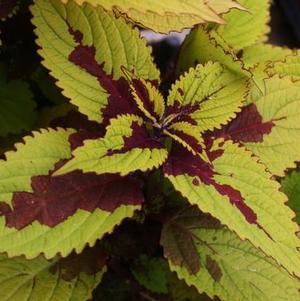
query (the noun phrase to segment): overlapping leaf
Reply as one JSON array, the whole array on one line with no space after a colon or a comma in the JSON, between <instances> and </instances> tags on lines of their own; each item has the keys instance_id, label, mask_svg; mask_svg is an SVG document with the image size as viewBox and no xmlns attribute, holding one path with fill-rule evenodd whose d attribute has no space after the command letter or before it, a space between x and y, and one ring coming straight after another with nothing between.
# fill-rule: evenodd
<instances>
[{"instance_id":1,"label":"overlapping leaf","mask_svg":"<svg viewBox=\"0 0 300 301\"><path fill-rule=\"evenodd\" d=\"M124 78L121 68L122 66L129 70L134 70L135 74L139 77L151 80L159 80L159 73L152 61L150 50L139 36L138 30L133 28L123 20L115 17L112 13L106 12L100 7L95 8L88 4L84 4L80 7L73 0L64 5L60 0L36 0L32 9L33 17L33 24L37 27L35 31L38 37L37 43L41 48L39 52L43 59L43 63L57 80L58 86L63 89L63 94L70 99L72 103L79 107L79 111L87 115L89 119L101 122L108 122L109 117L115 117L119 113L131 113L132 100L128 96L128 84Z\"/></svg>"},{"instance_id":2,"label":"overlapping leaf","mask_svg":"<svg viewBox=\"0 0 300 301\"><path fill-rule=\"evenodd\" d=\"M76 172L60 177L53 177L49 171L60 166L67 159L71 157L71 150L68 138L72 137L72 146L78 144L80 137L71 135L74 130L45 130L30 137L25 138L25 144L18 144L16 152L10 152L6 154L6 160L0 162L1 176L0 210L1 214L0 223L0 252L7 252L9 256L24 255L28 258L33 258L43 252L48 259L60 253L64 256L68 255L74 249L80 253L86 244L93 245L97 239L109 232L126 217L131 217L136 209L140 208L143 197L140 191L140 183L132 179L109 175L96 176L95 174L84 174Z\"/></svg>"},{"instance_id":3,"label":"overlapping leaf","mask_svg":"<svg viewBox=\"0 0 300 301\"><path fill-rule=\"evenodd\" d=\"M112 119L110 124L107 128L104 138L93 140L86 140L83 146L76 149L73 153L73 158L59 170L56 174L64 174L79 169L85 172L94 172L98 174L109 173L119 173L125 175L137 170L145 171L161 165L166 159L168 155L167 151L162 143L155 139L150 137L147 132L142 118L134 115L122 115L116 119Z\"/></svg>"},{"instance_id":4,"label":"overlapping leaf","mask_svg":"<svg viewBox=\"0 0 300 301\"><path fill-rule=\"evenodd\" d=\"M236 0L216 0L202 1L189 0L184 2L177 0L166 0L162 2L157 0L151 1L147 0L142 2L135 0L112 0L74 0L79 4L86 2L90 3L93 5L100 5L109 10L114 10L115 12L124 16L128 19L144 27L157 31L165 33L172 31L180 31L184 28L191 27L196 24L207 22L225 23L221 16L219 16L233 8L244 10L244 9ZM69 0L63 0L65 3Z\"/></svg>"},{"instance_id":5,"label":"overlapping leaf","mask_svg":"<svg viewBox=\"0 0 300 301\"><path fill-rule=\"evenodd\" d=\"M0 285L1 283L0 299L10 301L19 300L17 301L34 300L47 300L52 301L57 300L64 301L89 300L92 296L92 292L101 280L106 267L101 266L98 271L98 266L97 262L93 262L95 273L91 274L79 270L73 275L68 275L69 271L64 267L59 265L63 265L63 261L58 257L48 261L41 256L31 260L27 260L22 257L18 257L10 259L5 255L0 255ZM77 261L87 264L87 262L83 260L82 256L76 256ZM71 268L76 268L75 264Z\"/></svg>"},{"instance_id":6,"label":"overlapping leaf","mask_svg":"<svg viewBox=\"0 0 300 301\"><path fill-rule=\"evenodd\" d=\"M240 240L235 234L224 228L216 228L212 227L211 218L200 216L196 217L193 211L189 216L189 211L174 218L171 222L174 228L176 224L185 234L186 241L190 241L191 246L195 249L200 268L193 274L189 272L185 265L179 265L173 262L168 253L164 255L168 257L171 269L177 272L179 278L184 279L188 285L194 285L200 293L204 292L212 298L217 295L221 300L227 301L253 300L257 301L276 300L300 300L299 293L299 284L298 280L289 275L285 270L277 265L274 260L267 257L260 251L247 241ZM170 232L170 223L164 226L163 235L165 236L162 242L165 250L171 248L171 254L179 251L176 244L168 245L168 238L171 237L179 242L179 237L174 237L173 232Z\"/></svg>"},{"instance_id":7,"label":"overlapping leaf","mask_svg":"<svg viewBox=\"0 0 300 301\"><path fill-rule=\"evenodd\" d=\"M240 0L240 4L241 4L247 9L246 13L238 10L234 10L230 12L224 16L225 24L218 27L217 31L227 43L231 46L236 50L239 50L251 45L260 40L268 33L269 29L268 23L270 19L270 0Z\"/></svg>"},{"instance_id":8,"label":"overlapping leaf","mask_svg":"<svg viewBox=\"0 0 300 301\"><path fill-rule=\"evenodd\" d=\"M211 214L234 231L243 239L247 239L257 247L263 250L268 256L272 256L276 261L292 273L299 275L300 257L298 250L300 242L295 233L298 229L297 225L292 222L293 212L284 204L287 200L284 194L279 191L279 184L271 178L271 174L265 171L265 166L259 163L252 153L231 142L225 142L221 139L214 142L208 155L212 164L206 163L196 156L189 154L180 147L173 147L171 155L164 167L165 174L175 187L191 204L195 204L203 211Z\"/></svg>"},{"instance_id":9,"label":"overlapping leaf","mask_svg":"<svg viewBox=\"0 0 300 301\"><path fill-rule=\"evenodd\" d=\"M199 63L205 64L209 61L218 62L225 66L230 70L242 76L251 77L251 71L245 68L244 64L234 50L222 37L219 33L214 30L209 30L203 26L198 26L188 35L181 49L178 61L177 70L178 73L181 73L189 68L194 66Z\"/></svg>"},{"instance_id":10,"label":"overlapping leaf","mask_svg":"<svg viewBox=\"0 0 300 301\"><path fill-rule=\"evenodd\" d=\"M186 73L174 84L169 94L167 102L169 113L168 119L179 121L186 121L197 127L199 134L207 130L211 130L229 122L241 108L246 95L247 87L246 79L239 76L231 72L218 63L209 63L204 66L200 65Z\"/></svg>"},{"instance_id":11,"label":"overlapping leaf","mask_svg":"<svg viewBox=\"0 0 300 301\"><path fill-rule=\"evenodd\" d=\"M36 113L35 109L36 105L33 99L33 95L29 88L29 85L25 82L21 80L7 81L5 74L6 74L4 66L0 64L0 104L1 108L0 117L0 136L6 136L10 134L19 134L23 131L31 130L34 123L36 119Z\"/></svg>"},{"instance_id":12,"label":"overlapping leaf","mask_svg":"<svg viewBox=\"0 0 300 301\"><path fill-rule=\"evenodd\" d=\"M300 170L295 170L297 171L294 171L283 179L281 183L284 192L288 197L288 205L293 209L296 214L296 220L299 225L300 223Z\"/></svg>"},{"instance_id":13,"label":"overlapping leaf","mask_svg":"<svg viewBox=\"0 0 300 301\"><path fill-rule=\"evenodd\" d=\"M300 75L300 58L299 51L296 52L292 54L292 53L284 59L282 59L274 64L273 68L269 71L273 74L278 74L283 76L286 75L292 76L297 79L299 79Z\"/></svg>"}]
</instances>

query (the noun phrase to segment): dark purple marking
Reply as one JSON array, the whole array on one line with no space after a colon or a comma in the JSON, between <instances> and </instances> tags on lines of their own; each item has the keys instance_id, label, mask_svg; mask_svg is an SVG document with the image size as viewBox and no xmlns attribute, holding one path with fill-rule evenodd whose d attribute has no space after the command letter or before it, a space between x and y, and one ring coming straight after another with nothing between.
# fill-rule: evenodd
<instances>
[{"instance_id":1,"label":"dark purple marking","mask_svg":"<svg viewBox=\"0 0 300 301\"><path fill-rule=\"evenodd\" d=\"M168 131L173 135L174 135L181 139L186 143L197 153L201 153L203 152L203 148L199 143L197 139L195 137L188 134L182 131L173 129L169 129Z\"/></svg>"},{"instance_id":2,"label":"dark purple marking","mask_svg":"<svg viewBox=\"0 0 300 301\"><path fill-rule=\"evenodd\" d=\"M80 42L80 43L69 56L69 60L89 73L95 77L96 77L101 87L106 90L109 95L108 98L108 105L101 109L103 116L103 124L105 125L109 124L109 120L121 114L132 114L141 115L140 111L136 105L134 100L130 92L130 87L126 79L122 77L118 80L114 80L112 76L106 73L103 68L104 63L100 64L96 61L95 55L96 51L94 46L89 47L81 45L80 34L73 34L75 40Z\"/></svg>"},{"instance_id":3,"label":"dark purple marking","mask_svg":"<svg viewBox=\"0 0 300 301\"><path fill-rule=\"evenodd\" d=\"M215 173L212 165L203 161L199 156L195 156L189 152L180 145L176 144L172 149L172 151L168 159L164 165L164 173L168 175L177 176L186 174L192 177L197 177L206 185L211 185L222 195L227 196L232 204L239 209L244 216L247 221L251 224L257 224L261 228L257 221L257 217L254 211L249 207L248 207L239 191L228 185L220 184L215 181L214 177ZM214 153L212 156L208 151L207 153L209 158L213 160L222 155L223 152ZM193 185L199 186L199 181L196 182L194 178L193 180Z\"/></svg>"},{"instance_id":4,"label":"dark purple marking","mask_svg":"<svg viewBox=\"0 0 300 301\"><path fill-rule=\"evenodd\" d=\"M237 117L228 124L221 129L215 131L210 134L215 137L221 137L227 140L231 139L235 142L262 142L264 135L270 134L274 125L274 120L263 122L262 117L258 111L255 104L251 104L243 108L241 112L237 116Z\"/></svg>"},{"instance_id":5,"label":"dark purple marking","mask_svg":"<svg viewBox=\"0 0 300 301\"><path fill-rule=\"evenodd\" d=\"M133 122L131 127L133 131L131 136L129 137L124 137L124 145L121 149L117 150L112 150L108 152L108 155L111 155L125 153L135 148L146 149L146 148L153 149L163 149L164 145L159 141L159 139L152 138L148 133L145 126L144 125L140 125L136 122Z\"/></svg>"},{"instance_id":6,"label":"dark purple marking","mask_svg":"<svg viewBox=\"0 0 300 301\"><path fill-rule=\"evenodd\" d=\"M139 98L143 101L143 105L146 110L158 121L160 120L161 116L160 116L155 112L154 107L154 102L150 100L149 92L148 92L147 88L143 85L142 81L135 79L132 80L132 85L133 85L136 92ZM158 85L157 81L151 81L151 84L157 89L158 89ZM146 117L145 115L144 118Z\"/></svg>"},{"instance_id":7,"label":"dark purple marking","mask_svg":"<svg viewBox=\"0 0 300 301\"><path fill-rule=\"evenodd\" d=\"M80 209L91 212L98 208L108 212L112 212L121 205L139 205L143 203L142 185L140 181L129 176L123 177L108 174L98 175L91 173L84 174L80 171L76 171L59 177L47 176L36 176L32 178L32 193L22 192L17 192L13 194L12 204L13 210L6 204L0 201L0 214L5 216L7 226L21 229L35 221L50 227L54 227L76 213L77 210ZM58 169L61 164L57 164Z\"/></svg>"},{"instance_id":8,"label":"dark purple marking","mask_svg":"<svg viewBox=\"0 0 300 301\"><path fill-rule=\"evenodd\" d=\"M191 116L191 114L200 109L200 103L199 103L192 105L182 105L177 101L176 100L173 106L167 106L166 111L166 116L173 115L175 115L170 124L173 124L177 122L187 122L191 124L192 125L197 125L197 123Z\"/></svg>"}]
</instances>

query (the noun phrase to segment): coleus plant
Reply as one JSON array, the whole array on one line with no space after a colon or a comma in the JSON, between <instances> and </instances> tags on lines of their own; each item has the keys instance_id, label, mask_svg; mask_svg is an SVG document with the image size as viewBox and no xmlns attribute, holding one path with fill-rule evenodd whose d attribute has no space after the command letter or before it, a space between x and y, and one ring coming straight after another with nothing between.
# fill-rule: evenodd
<instances>
[{"instance_id":1,"label":"coleus plant","mask_svg":"<svg viewBox=\"0 0 300 301\"><path fill-rule=\"evenodd\" d=\"M300 159L299 103L300 99L299 69L295 63L300 59L296 51L272 47L263 43L268 30L268 1L155 1L151 2L90 0L86 1L36 0L31 8L40 56L44 65L73 106L66 118L54 118L50 123L54 126L34 131L4 155L6 160L0 161L0 264L1 300L87 300L106 274L116 266L116 258L124 256L125 251L115 251L115 247L129 245L130 233L123 234L122 226L130 229L128 217L136 227L145 227L150 220L159 223L158 235L166 263L157 244L151 252L142 251L125 259L130 274L137 283L161 300L167 295L174 300L205 300L201 293L224 300L299 300L300 265L298 227L294 213L287 205L287 196L282 192L278 179ZM195 26L182 46L174 74L175 82L161 82L161 76L151 57L151 50L140 37L136 25L162 32L177 30L205 22L226 23ZM26 119L18 119L17 128L12 123L2 122L8 127L0 129L1 136L30 129L35 112L31 93L25 93L19 105L29 110ZM0 89L9 101L18 82L7 83L3 75ZM142 291L137 300L156 300ZM288 195L290 184L287 178L282 183ZM197 290L192 292L179 279ZM147 235L157 227L152 223ZM293 201L292 207L297 212L298 205ZM176 291L181 285L184 293Z\"/></svg>"}]
</instances>

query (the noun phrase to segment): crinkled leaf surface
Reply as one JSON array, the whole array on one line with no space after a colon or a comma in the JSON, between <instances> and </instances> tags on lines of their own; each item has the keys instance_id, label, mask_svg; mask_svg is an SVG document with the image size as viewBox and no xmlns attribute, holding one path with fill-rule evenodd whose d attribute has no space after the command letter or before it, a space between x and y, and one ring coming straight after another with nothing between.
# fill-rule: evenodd
<instances>
[{"instance_id":1,"label":"crinkled leaf surface","mask_svg":"<svg viewBox=\"0 0 300 301\"><path fill-rule=\"evenodd\" d=\"M299 51L298 51L293 54L291 54L284 59L281 59L281 61L275 63L273 67L272 69L271 67L271 73L282 75L282 76L287 75L293 76L295 78L299 79L300 75L300 55Z\"/></svg>"},{"instance_id":2,"label":"crinkled leaf surface","mask_svg":"<svg viewBox=\"0 0 300 301\"><path fill-rule=\"evenodd\" d=\"M0 217L0 252L7 252L9 256L24 255L28 258L33 258L43 252L48 259L59 253L63 256L69 255L74 248L76 252L81 252L86 244L92 245L105 234L111 232L115 226L121 222L124 218L132 216L135 210L139 208L143 198L140 192L138 184L134 184L133 189L125 190L116 190L114 184L120 188L120 182L127 179L113 179L109 176L103 175L99 177L90 174L86 175L75 173L60 177L54 177L48 172L54 169L55 164L71 157L71 150L68 138L75 131L58 129L60 130L44 130L39 133L34 133L34 137L25 138L25 144L17 144L17 151L6 153L6 160L0 162L1 176L0 186L1 214L5 216ZM132 184L125 182L124 186ZM127 205L122 203L123 199ZM77 184L72 186L72 182Z\"/></svg>"},{"instance_id":3,"label":"crinkled leaf surface","mask_svg":"<svg viewBox=\"0 0 300 301\"><path fill-rule=\"evenodd\" d=\"M1 108L0 115L0 136L4 137L10 134L18 134L23 132L21 131L27 131L31 130L35 122L36 118L36 113L35 109L36 105L33 99L33 95L27 83L21 80L17 80L9 81L6 79L4 66L0 65L0 104Z\"/></svg>"},{"instance_id":4,"label":"crinkled leaf surface","mask_svg":"<svg viewBox=\"0 0 300 301\"><path fill-rule=\"evenodd\" d=\"M217 229L209 228L202 222L196 219L194 215L188 217L187 215L183 217L179 216L171 221L185 230L192 239L197 253L197 257L201 265L200 270L196 273L192 274L183 266L175 264L169 259L171 270L176 271L180 279L185 280L187 284L195 286L200 293L204 292L212 298L217 295L221 300L227 301L253 300L257 301L278 300L300 300L299 291L299 282L276 264L274 260L266 257L264 253L253 247L253 245L247 241L242 241L235 234L224 228Z\"/></svg>"},{"instance_id":5,"label":"crinkled leaf surface","mask_svg":"<svg viewBox=\"0 0 300 301\"><path fill-rule=\"evenodd\" d=\"M146 0L142 2L137 0L74 0L79 4L86 2L90 3L95 6L100 5L109 10L113 10L124 16L135 23L147 28L164 33L167 33L171 31L180 31L184 28L192 27L193 25L206 22L224 23L224 22L220 15L228 11L233 8L244 9L236 0L210 0L206 1L202 0L198 1L194 0L188 0L183 2L179 0L167 0L163 1L153 0ZM65 3L69 0L63 0Z\"/></svg>"},{"instance_id":6,"label":"crinkled leaf surface","mask_svg":"<svg viewBox=\"0 0 300 301\"><path fill-rule=\"evenodd\" d=\"M41 48L39 52L43 59L43 64L58 81L57 85L62 89L65 96L71 99L72 103L78 107L80 112L84 113L88 118L99 122L106 121L111 117L115 117L119 113L131 113L132 99L127 97L129 86L123 76L121 66L134 71L137 76L151 80L159 80L159 73L152 61L150 48L146 47L145 41L139 38L139 32L120 18L116 18L112 13L106 12L100 7L95 8L88 4L84 4L80 7L73 0L64 5L60 0L36 0L32 7L33 23L36 27L37 43Z\"/></svg>"},{"instance_id":7,"label":"crinkled leaf surface","mask_svg":"<svg viewBox=\"0 0 300 301\"><path fill-rule=\"evenodd\" d=\"M186 73L173 85L167 100L167 108L170 112L171 117L177 121L186 121L197 127L199 133L217 128L231 120L240 109L243 103L246 93L247 84L246 79L239 76L233 73L218 63L208 63L204 66L200 65Z\"/></svg>"},{"instance_id":8,"label":"crinkled leaf surface","mask_svg":"<svg viewBox=\"0 0 300 301\"><path fill-rule=\"evenodd\" d=\"M134 115L122 115L115 119L112 119L110 124L107 128L104 138L93 140L86 140L83 146L76 149L73 153L73 158L56 173L56 175L63 174L79 169L85 172L94 172L98 174L109 173L119 173L125 175L137 170L145 171L161 165L166 160L168 153L163 144L149 136L143 123L143 119Z\"/></svg>"},{"instance_id":9,"label":"crinkled leaf surface","mask_svg":"<svg viewBox=\"0 0 300 301\"><path fill-rule=\"evenodd\" d=\"M252 153L229 141L225 142L221 140L216 140L208 154L211 164L205 162L196 156L190 155L181 147L173 147L172 152L164 166L165 174L175 187L190 203L198 206L203 212L211 214L239 235L243 239L248 239L252 244L261 249L292 273L299 275L300 271L300 255L297 249L300 243L295 233L298 231L298 225L292 222L293 212L284 204L287 200L285 195L279 191L280 187L276 181L271 179L271 175L265 170L265 166L259 163L257 158L253 157Z\"/></svg>"},{"instance_id":10,"label":"crinkled leaf surface","mask_svg":"<svg viewBox=\"0 0 300 301\"><path fill-rule=\"evenodd\" d=\"M300 223L300 171L296 170L291 173L284 178L281 183L283 188L284 193L288 196L288 205L293 209L296 214L296 220L299 225Z\"/></svg>"},{"instance_id":11,"label":"crinkled leaf surface","mask_svg":"<svg viewBox=\"0 0 300 301\"><path fill-rule=\"evenodd\" d=\"M5 255L0 255L0 285L1 283L0 299L10 301L31 301L46 300L53 301L57 300L64 301L80 301L89 300L92 296L92 292L96 286L100 283L102 276L106 269L105 267L95 274L88 274L84 272L80 272L71 279L64 279L64 273L61 269L51 270L61 262L60 258L55 258L50 261L48 261L41 256L31 260L27 260L23 257L9 258ZM76 260L82 260L79 256Z\"/></svg>"},{"instance_id":12,"label":"crinkled leaf surface","mask_svg":"<svg viewBox=\"0 0 300 301\"><path fill-rule=\"evenodd\" d=\"M240 4L241 4L247 9L246 13L245 11L233 10L224 16L225 24L219 26L217 30L218 32L226 42L236 50L239 50L251 45L260 40L268 33L269 29L268 23L270 19L270 0L240 0Z\"/></svg>"},{"instance_id":13,"label":"crinkled leaf surface","mask_svg":"<svg viewBox=\"0 0 300 301\"><path fill-rule=\"evenodd\" d=\"M299 124L300 112L299 100L300 94L300 81L294 81L289 77L283 77L276 76L265 80L266 92L265 96L259 93L254 95L252 101L255 105L264 122L271 122L274 124L270 133L264 136L262 141L245 143L246 147L256 154L272 173L279 176L284 176L285 169L296 167L295 162L300 160L300 146L299 142L300 136Z\"/></svg>"}]
</instances>

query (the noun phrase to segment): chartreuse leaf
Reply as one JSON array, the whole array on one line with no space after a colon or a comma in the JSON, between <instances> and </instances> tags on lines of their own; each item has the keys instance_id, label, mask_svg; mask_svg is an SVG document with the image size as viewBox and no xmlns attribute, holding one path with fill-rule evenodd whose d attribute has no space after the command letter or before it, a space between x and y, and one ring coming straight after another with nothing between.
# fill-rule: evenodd
<instances>
[{"instance_id":1,"label":"chartreuse leaf","mask_svg":"<svg viewBox=\"0 0 300 301\"><path fill-rule=\"evenodd\" d=\"M35 112L36 105L33 99L33 95L29 88L29 85L25 82L21 80L17 80L9 81L6 78L6 74L4 66L0 63L0 104L1 108L0 115L0 136L4 137L10 134L19 134L26 130L27 131L31 130L35 122L36 118L36 110Z\"/></svg>"},{"instance_id":2,"label":"chartreuse leaf","mask_svg":"<svg viewBox=\"0 0 300 301\"><path fill-rule=\"evenodd\" d=\"M185 71L189 68L194 66L199 63L204 64L209 61L218 62L225 66L230 70L242 76L251 77L250 71L246 69L243 62L239 58L235 52L220 35L214 30L210 30L203 26L196 26L187 37L184 42L181 49L177 65L177 72L180 74Z\"/></svg>"},{"instance_id":3,"label":"chartreuse leaf","mask_svg":"<svg viewBox=\"0 0 300 301\"><path fill-rule=\"evenodd\" d=\"M239 2L247 9L246 13L242 11L237 10L233 10L224 16L225 24L218 27L217 31L223 38L228 44L236 50L239 50L252 45L260 40L268 33L269 29L268 25L270 18L270 0L240 0Z\"/></svg>"},{"instance_id":4,"label":"chartreuse leaf","mask_svg":"<svg viewBox=\"0 0 300 301\"><path fill-rule=\"evenodd\" d=\"M40 132L33 133L33 137L24 137L25 144L16 144L16 151L6 153L6 160L0 162L1 177L0 182L0 252L6 252L10 257L24 255L28 258L33 258L42 253L48 258L53 258L58 252L63 256L69 255L74 248L76 252L81 252L86 244L92 245L105 234L109 232L126 217L131 217L136 209L140 208L143 197L140 191L140 184L134 180L110 175L97 176L93 174L84 175L80 172L76 172L60 177L53 177L50 171L58 167L71 157L71 151L69 139L77 137L73 130L60 130L44 130ZM118 185L118 190L113 188Z\"/></svg>"},{"instance_id":5,"label":"chartreuse leaf","mask_svg":"<svg viewBox=\"0 0 300 301\"><path fill-rule=\"evenodd\" d=\"M168 257L171 270L176 271L179 278L184 280L188 285L196 287L199 293L205 293L212 298L216 296L225 301L255 300L256 301L287 300L300 300L298 279L292 277L286 270L281 267L272 259L268 257L261 251L255 248L250 242L241 240L237 235L225 228L214 229L201 224L201 220L197 220L195 216L178 217L172 220L172 224L184 230L186 237L191 239L191 242L196 251L196 256L200 263L200 269L195 273L190 273L185 266L175 264ZM172 235L169 230L170 225L166 224L162 232L167 236ZM169 246L165 245L166 241L162 241L164 248ZM174 245L173 251L176 252L176 246Z\"/></svg>"},{"instance_id":6,"label":"chartreuse leaf","mask_svg":"<svg viewBox=\"0 0 300 301\"><path fill-rule=\"evenodd\" d=\"M84 272L79 273L70 279L65 279L61 269L54 270L55 266L60 264L60 258L55 258L50 261L48 261L41 256L31 260L27 260L22 257L18 257L10 259L5 255L0 255L0 285L1 283L0 299L9 301L46 300L52 301L56 300L65 301L78 301L89 300L92 296L92 292L97 286L99 284L106 269L105 267L94 275L90 275Z\"/></svg>"},{"instance_id":7,"label":"chartreuse leaf","mask_svg":"<svg viewBox=\"0 0 300 301\"><path fill-rule=\"evenodd\" d=\"M300 161L300 143L299 145L300 133L299 121L300 113L300 81L294 81L289 77L282 77L276 76L265 80L266 90L265 95L257 93L251 100L255 105L259 114L261 115L263 122L272 122L271 132L263 136L262 140L245 143L246 147L256 154L272 173L279 176L284 176L285 169L296 167L295 161Z\"/></svg>"},{"instance_id":8,"label":"chartreuse leaf","mask_svg":"<svg viewBox=\"0 0 300 301\"><path fill-rule=\"evenodd\" d=\"M144 116L151 121L153 125L157 127L164 114L165 110L165 106L164 99L159 90L157 85L155 85L149 81L142 79L137 78L136 75L127 70L123 68L123 71L126 76L127 80L129 81L130 85L131 92L134 99L138 108L143 112Z\"/></svg>"},{"instance_id":9,"label":"chartreuse leaf","mask_svg":"<svg viewBox=\"0 0 300 301\"><path fill-rule=\"evenodd\" d=\"M283 58L280 62L276 62L273 67L272 69L271 67L270 73L274 74L278 74L282 76L287 75L293 76L294 78L298 79L300 76L300 52L298 51L292 54L291 54L284 59Z\"/></svg>"},{"instance_id":10,"label":"chartreuse leaf","mask_svg":"<svg viewBox=\"0 0 300 301\"><path fill-rule=\"evenodd\" d=\"M239 112L245 98L247 89L247 80L233 73L218 63L207 63L205 66L197 65L196 68L191 69L186 73L173 85L167 100L168 109L171 113L166 120L184 120L190 118L189 122L195 125L199 133L221 127L235 117L235 113Z\"/></svg>"},{"instance_id":11,"label":"chartreuse leaf","mask_svg":"<svg viewBox=\"0 0 300 301\"><path fill-rule=\"evenodd\" d=\"M198 1L194 0L190 0L183 2L179 0L167 0L163 1L154 0L150 1L124 0L74 0L79 4L86 2L90 3L93 5L100 5L109 10L113 10L119 14L123 15L128 19L144 27L164 33L167 33L171 31L181 31L183 28L192 27L196 24L207 22L225 23L224 22L220 15L228 11L233 8L244 9L236 0L212 0L206 1L202 0ZM65 3L69 0L63 0Z\"/></svg>"},{"instance_id":12,"label":"chartreuse leaf","mask_svg":"<svg viewBox=\"0 0 300 301\"><path fill-rule=\"evenodd\" d=\"M85 141L83 146L76 149L73 153L73 158L58 171L55 175L61 175L76 170L81 170L84 172L94 172L98 174L109 173L119 173L122 175L126 175L134 171L139 170L144 171L158 167L166 160L168 153L163 144L151 138L148 134L142 118L134 115L122 115L115 119L112 119L110 124L107 128L104 138Z\"/></svg>"},{"instance_id":13,"label":"chartreuse leaf","mask_svg":"<svg viewBox=\"0 0 300 301\"><path fill-rule=\"evenodd\" d=\"M296 214L296 220L299 225L300 223L300 170L295 170L297 171L294 171L283 179L281 183L284 192L288 197L288 205L293 209Z\"/></svg>"},{"instance_id":14,"label":"chartreuse leaf","mask_svg":"<svg viewBox=\"0 0 300 301\"><path fill-rule=\"evenodd\" d=\"M173 147L170 157L164 166L165 174L175 187L191 204L196 205L205 213L209 213L238 234L241 239L247 239L255 246L274 259L291 273L300 276L300 255L298 250L300 242L296 235L298 228L296 224L292 222L293 212L284 204L287 200L286 196L279 191L280 187L276 181L271 179L271 175L265 170L265 166L259 162L250 152L229 141L225 143L221 138L220 142L216 139L209 153L212 164L205 163L197 157L190 155L181 148Z\"/></svg>"},{"instance_id":15,"label":"chartreuse leaf","mask_svg":"<svg viewBox=\"0 0 300 301\"><path fill-rule=\"evenodd\" d=\"M37 43L41 48L39 52L43 59L43 64L57 80L57 85L62 89L65 96L71 99L72 103L78 107L80 112L87 115L89 119L101 122L120 113L128 113L132 106L131 99L126 96L129 88L121 70L122 66L129 70L133 70L138 77L153 80L159 80L159 73L152 61L150 48L146 47L145 41L139 38L139 32L121 18L117 18L111 13L105 11L100 7L95 8L88 4L84 4L80 7L73 1L64 4L59 0L36 0L32 7L33 23L36 27Z\"/></svg>"}]
</instances>

